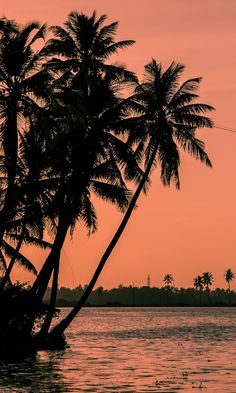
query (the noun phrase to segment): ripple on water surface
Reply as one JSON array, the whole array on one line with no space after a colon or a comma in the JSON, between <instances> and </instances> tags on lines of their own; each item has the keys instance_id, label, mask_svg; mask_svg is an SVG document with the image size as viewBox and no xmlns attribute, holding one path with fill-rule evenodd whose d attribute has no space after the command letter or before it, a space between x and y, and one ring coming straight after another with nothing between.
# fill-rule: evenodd
<instances>
[{"instance_id":1,"label":"ripple on water surface","mask_svg":"<svg viewBox=\"0 0 236 393\"><path fill-rule=\"evenodd\" d=\"M71 347L64 351L40 351L35 359L28 359L21 363L1 363L0 384L0 392L8 393L46 393L87 392L104 393L109 392L134 393L167 392L165 393L203 391L221 393L236 393L236 309L222 308L91 308L83 310L68 330L67 336ZM68 310L62 309L62 315L66 314Z\"/></svg>"}]
</instances>

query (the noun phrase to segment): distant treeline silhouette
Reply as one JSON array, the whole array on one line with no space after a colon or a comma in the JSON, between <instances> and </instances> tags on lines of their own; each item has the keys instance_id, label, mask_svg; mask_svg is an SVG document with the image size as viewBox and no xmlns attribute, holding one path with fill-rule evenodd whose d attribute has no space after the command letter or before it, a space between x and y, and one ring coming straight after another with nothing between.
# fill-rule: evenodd
<instances>
[{"instance_id":1,"label":"distant treeline silhouette","mask_svg":"<svg viewBox=\"0 0 236 393\"><path fill-rule=\"evenodd\" d=\"M229 300L229 289L217 288L211 291L210 292L210 302L209 299L209 292L204 288L201 293L201 300L199 297L199 291L194 288L178 288L169 286L161 287L152 287L144 286L140 287L132 286L124 286L120 285L116 288L106 289L99 287L91 293L86 303L86 306L109 306L113 307L118 306L201 306L226 306L230 305ZM80 285L73 289L62 287L58 290L57 307L73 307L76 302L83 294L86 289L86 286L83 287ZM232 306L236 305L236 291L230 291L230 301ZM46 294L45 300L50 299L50 287Z\"/></svg>"}]
</instances>

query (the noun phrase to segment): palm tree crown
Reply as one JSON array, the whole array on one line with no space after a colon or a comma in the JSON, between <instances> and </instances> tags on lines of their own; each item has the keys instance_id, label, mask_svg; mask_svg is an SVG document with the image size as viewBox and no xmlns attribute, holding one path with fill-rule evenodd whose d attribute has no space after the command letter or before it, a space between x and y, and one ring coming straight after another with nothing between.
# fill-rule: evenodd
<instances>
[{"instance_id":1,"label":"palm tree crown","mask_svg":"<svg viewBox=\"0 0 236 393\"><path fill-rule=\"evenodd\" d=\"M145 136L141 130L141 135L136 132L136 144L139 137L143 140L146 135L145 155L147 164L153 155L153 166L160 164L161 172L161 179L164 185L169 185L172 180L178 189L180 187L179 174L178 170L180 163L179 148L181 148L200 160L208 166L212 165L204 149L204 143L195 137L196 128L207 127L212 127L213 123L210 119L204 116L205 112L213 110L211 106L205 104L193 103L198 97L197 92L201 78L190 79L179 85L179 80L185 68L182 64L173 62L166 70L154 60L145 66L145 79L143 83L136 88L136 94L133 98L141 115L140 121L143 120L145 127ZM156 152L155 156L152 152Z\"/></svg>"},{"instance_id":2,"label":"palm tree crown","mask_svg":"<svg viewBox=\"0 0 236 393\"><path fill-rule=\"evenodd\" d=\"M163 281L166 286L170 286L174 281L174 279L172 275L173 274L166 274L163 279Z\"/></svg>"},{"instance_id":3,"label":"palm tree crown","mask_svg":"<svg viewBox=\"0 0 236 393\"><path fill-rule=\"evenodd\" d=\"M203 278L203 282L206 287L208 287L212 285L214 280L213 277L212 273L208 272L204 272L202 276Z\"/></svg>"},{"instance_id":4,"label":"palm tree crown","mask_svg":"<svg viewBox=\"0 0 236 393\"><path fill-rule=\"evenodd\" d=\"M204 286L204 281L202 276L198 275L198 276L194 278L194 288L197 290L202 291Z\"/></svg>"},{"instance_id":5,"label":"palm tree crown","mask_svg":"<svg viewBox=\"0 0 236 393\"><path fill-rule=\"evenodd\" d=\"M96 75L110 68L114 70L119 74L131 80L137 80L132 72L126 71L125 67L117 64L108 64L107 60L119 50L127 47L133 44L133 40L114 41L118 25L118 21L104 26L104 24L108 16L104 15L97 17L95 10L91 16L80 13L74 11L70 13L63 27L54 25L51 29L55 37L48 41L46 48L46 53L53 55L58 55L49 62L50 69L60 74L60 83L64 82L68 86L68 78L71 77L81 84L85 90L89 91L89 79L92 75Z\"/></svg>"},{"instance_id":6,"label":"palm tree crown","mask_svg":"<svg viewBox=\"0 0 236 393\"><path fill-rule=\"evenodd\" d=\"M230 288L231 281L233 281L235 277L235 273L233 273L233 271L229 268L225 271L224 276L224 277L226 281L229 286L229 290Z\"/></svg>"}]
</instances>

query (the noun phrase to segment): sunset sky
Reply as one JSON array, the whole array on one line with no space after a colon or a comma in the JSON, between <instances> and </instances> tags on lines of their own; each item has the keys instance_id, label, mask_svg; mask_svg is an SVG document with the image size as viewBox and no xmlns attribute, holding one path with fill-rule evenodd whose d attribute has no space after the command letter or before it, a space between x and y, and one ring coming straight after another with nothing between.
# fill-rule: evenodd
<instances>
[{"instance_id":1,"label":"sunset sky","mask_svg":"<svg viewBox=\"0 0 236 393\"><path fill-rule=\"evenodd\" d=\"M123 284L142 285L146 283L147 275L151 275L151 285L162 285L163 274L172 273L175 279L176 286L192 286L193 278L204 271L210 271L215 279L215 286L225 286L223 275L226 268L230 267L236 272L236 183L235 179L236 159L236 134L215 128L198 131L198 136L205 141L207 151L213 163L213 169L207 168L185 155L182 156L181 171L181 190L165 188L160 183L158 171L152 175L152 185L147 196L140 199L138 208L133 215L126 231L108 262L98 284L107 288ZM200 92L200 101L213 105L216 109L212 116L216 125L236 129L236 23L236 0L149 0L145 1L129 0L43 0L36 2L29 0L1 0L1 14L21 22L36 20L53 24L62 24L69 12L75 10L90 14L95 9L98 15L108 14L108 21L119 21L117 39L135 39L136 45L120 53L118 60L142 77L143 67L152 57L166 65L173 60L186 64L186 72L184 78L203 76ZM99 201L97 208L99 220L99 230L94 236L88 239L84 230L79 227L72 241L67 241L62 254L60 285L73 287L87 283L104 250L121 219L121 215L114 208ZM35 251L31 256L33 262L39 267L43 256Z\"/></svg>"}]
</instances>

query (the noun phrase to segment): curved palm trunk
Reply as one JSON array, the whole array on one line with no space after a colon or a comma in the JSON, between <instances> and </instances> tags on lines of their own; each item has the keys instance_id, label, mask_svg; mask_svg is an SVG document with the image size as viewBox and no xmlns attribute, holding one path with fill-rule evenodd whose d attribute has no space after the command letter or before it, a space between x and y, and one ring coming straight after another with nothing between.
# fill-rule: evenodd
<instances>
[{"instance_id":1,"label":"curved palm trunk","mask_svg":"<svg viewBox=\"0 0 236 393\"><path fill-rule=\"evenodd\" d=\"M123 232L136 205L136 203L145 184L149 176L158 148L158 144L156 144L141 180L125 214L122 221L117 230L110 243L104 253L91 280L83 294L80 299L75 306L67 316L57 325L53 329L49 334L49 339L52 338L52 344L53 346L55 336L55 345L57 345L57 338L59 339L63 333L67 328L76 316L82 307L85 303L93 289L100 275L107 260L112 252Z\"/></svg>"},{"instance_id":2,"label":"curved palm trunk","mask_svg":"<svg viewBox=\"0 0 236 393\"><path fill-rule=\"evenodd\" d=\"M37 335L37 339L40 340L48 333L53 317L55 310L57 294L58 287L58 283L60 260L61 251L69 228L71 223L71 218L73 210L73 206L70 210L65 207L61 213L59 220L56 237L51 251L46 260L31 290L32 298L33 299L32 304L38 303L42 300L48 286L52 274L53 272L52 290L51 292L49 308L42 326L38 334ZM34 315L32 315L31 325L29 325L29 330L33 329L32 328L34 319Z\"/></svg>"},{"instance_id":3,"label":"curved palm trunk","mask_svg":"<svg viewBox=\"0 0 236 393\"><path fill-rule=\"evenodd\" d=\"M59 265L60 259L60 255L67 233L69 227L71 223L69 211L66 216L64 211L59 220L59 222L55 239L51 250L33 285L31 289L31 295L36 298L40 301L43 297L47 288L49 282L54 268ZM65 210L66 212L66 207Z\"/></svg>"},{"instance_id":4,"label":"curved palm trunk","mask_svg":"<svg viewBox=\"0 0 236 393\"><path fill-rule=\"evenodd\" d=\"M31 289L31 293L36 299L40 301L42 300L54 269L59 270L60 258L61 251L69 228L73 217L74 207L74 202L70 199L66 204L62 203L59 213L58 220L58 225L56 234L53 245L51 251L46 259ZM76 198L80 199L83 193L82 191ZM54 285L56 285L55 282L54 280ZM53 293L57 292L55 290Z\"/></svg>"},{"instance_id":5,"label":"curved palm trunk","mask_svg":"<svg viewBox=\"0 0 236 393\"><path fill-rule=\"evenodd\" d=\"M57 260L57 262L54 267L53 275L52 290L50 299L50 303L48 311L44 322L39 333L39 337L43 337L44 336L48 333L53 317L55 309L56 303L57 294L58 286L59 266L59 260Z\"/></svg>"},{"instance_id":6,"label":"curved palm trunk","mask_svg":"<svg viewBox=\"0 0 236 393\"><path fill-rule=\"evenodd\" d=\"M10 262L5 274L1 282L0 286L1 290L2 288L3 290L6 283L7 281L8 283L10 279L10 275L13 267L16 261L17 256L20 250L24 239L25 231L25 225L22 229L21 233L17 246L13 255Z\"/></svg>"},{"instance_id":7,"label":"curved palm trunk","mask_svg":"<svg viewBox=\"0 0 236 393\"><path fill-rule=\"evenodd\" d=\"M36 279L34 284L29 293L28 302L30 305L32 311L29 320L25 329L26 334L30 336L34 325L37 306L42 300L47 288L53 271L55 267L58 267L57 275L53 279L53 285L50 302L49 309L42 327L43 328L43 332L47 333L51 323L53 316L55 305L57 292L59 267L61 250L68 230L69 225L59 225L56 237L52 248L41 270ZM42 336L41 331L40 331L39 335Z\"/></svg>"}]
</instances>

